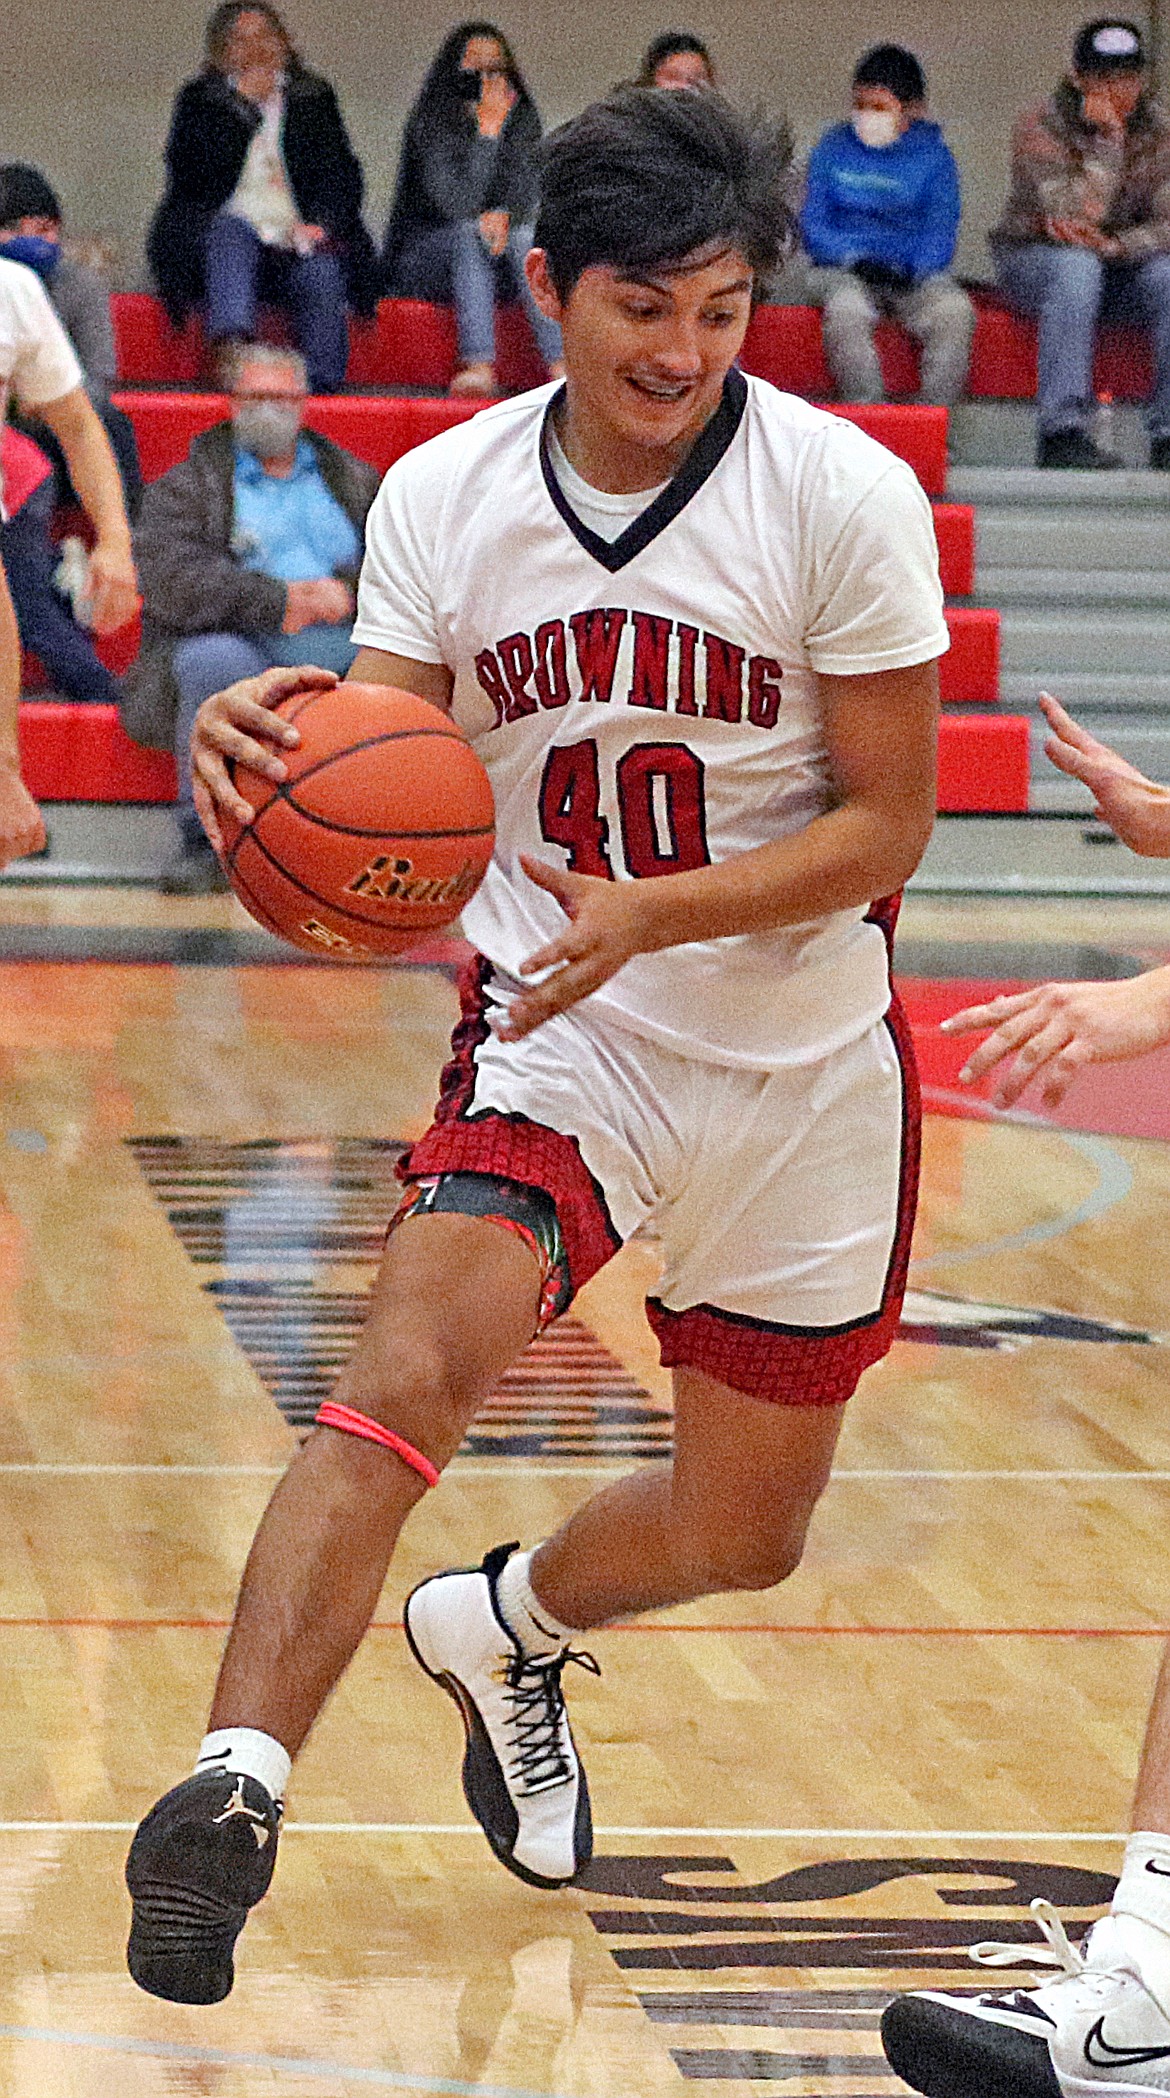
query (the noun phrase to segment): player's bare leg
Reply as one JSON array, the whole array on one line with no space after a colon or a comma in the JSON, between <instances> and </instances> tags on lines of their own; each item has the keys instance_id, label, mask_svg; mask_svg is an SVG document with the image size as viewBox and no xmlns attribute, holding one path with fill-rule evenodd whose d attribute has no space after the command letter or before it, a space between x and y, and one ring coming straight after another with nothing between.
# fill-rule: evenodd
<instances>
[{"instance_id":1,"label":"player's bare leg","mask_svg":"<svg viewBox=\"0 0 1170 2098\"><path fill-rule=\"evenodd\" d=\"M250 1553L197 1774L161 1800L138 1831L126 1869L136 1908L128 1958L139 1985L174 2001L217 2002L231 1990L234 1939L271 1878L283 1791L291 1760L369 1626L401 1526L426 1489L419 1471L392 1450L357 1434L321 1428L302 1447L272 1498ZM411 1218L390 1237L362 1333L334 1394L335 1401L400 1438L406 1449L438 1471L455 1452L469 1421L536 1327L541 1274L529 1246L482 1218L446 1214Z\"/></svg>"},{"instance_id":2,"label":"player's bare leg","mask_svg":"<svg viewBox=\"0 0 1170 2098\"><path fill-rule=\"evenodd\" d=\"M675 1444L673 1464L633 1474L592 1496L531 1558L531 1580L535 1595L560 1622L581 1629L714 1593L773 1587L799 1564L810 1516L827 1482L843 1418L843 1407L777 1405L746 1396L696 1369L675 1370Z\"/></svg>"},{"instance_id":3,"label":"player's bare leg","mask_svg":"<svg viewBox=\"0 0 1170 2098\"><path fill-rule=\"evenodd\" d=\"M1004 1947L1002 1965L1032 1958L1061 1970L1057 1977L1029 1990L1007 1989L974 1998L927 1991L896 1998L884 2015L881 2033L888 2058L902 2078L931 2098L966 2098L972 2090L992 2090L1002 2098L1090 2098L1095 2091L1122 2090L1132 2098L1160 2098L1170 2090L1170 1642L1165 1646L1146 1731L1124 1863L1109 1915L1096 1924L1079 1949L1071 1945L1054 1909L1042 1900L1031 1904L1047 1944L1033 1951Z\"/></svg>"}]
</instances>

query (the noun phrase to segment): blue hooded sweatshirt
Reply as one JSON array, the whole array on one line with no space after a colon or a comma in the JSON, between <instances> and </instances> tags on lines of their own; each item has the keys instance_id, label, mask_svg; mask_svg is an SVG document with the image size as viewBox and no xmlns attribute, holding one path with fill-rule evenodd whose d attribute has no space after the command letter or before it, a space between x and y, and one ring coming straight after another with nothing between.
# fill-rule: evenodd
<instances>
[{"instance_id":1,"label":"blue hooded sweatshirt","mask_svg":"<svg viewBox=\"0 0 1170 2098\"><path fill-rule=\"evenodd\" d=\"M822 137L810 158L801 223L803 243L814 264L849 268L860 261L876 262L918 280L949 268L955 249L961 209L957 165L936 123L920 118L890 147L865 146L848 122L835 126Z\"/></svg>"}]
</instances>

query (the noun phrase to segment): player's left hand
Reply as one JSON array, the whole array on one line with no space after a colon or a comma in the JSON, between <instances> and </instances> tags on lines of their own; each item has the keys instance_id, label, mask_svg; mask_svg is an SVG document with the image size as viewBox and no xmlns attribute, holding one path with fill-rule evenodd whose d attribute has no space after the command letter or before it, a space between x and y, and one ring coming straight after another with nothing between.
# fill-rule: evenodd
<instances>
[{"instance_id":1,"label":"player's left hand","mask_svg":"<svg viewBox=\"0 0 1170 2098\"><path fill-rule=\"evenodd\" d=\"M526 977L551 969L552 975L513 998L507 1019L498 1030L501 1041L517 1040L599 988L644 946L645 918L643 884L575 874L522 854L521 865L530 879L557 900L570 922L562 934L523 962L521 972Z\"/></svg>"},{"instance_id":2,"label":"player's left hand","mask_svg":"<svg viewBox=\"0 0 1170 2098\"><path fill-rule=\"evenodd\" d=\"M1126 1059L1148 1052L1170 1041L1170 968L1162 967L1120 982L1052 983L962 1010L943 1022L940 1031L953 1036L986 1028L993 1030L974 1052L959 1075L962 1083L971 1084L1014 1054L1014 1061L999 1080L992 1101L1001 1108L1014 1104L1033 1080L1039 1078L1044 1106L1054 1108L1063 1099L1079 1071L1089 1064Z\"/></svg>"},{"instance_id":3,"label":"player's left hand","mask_svg":"<svg viewBox=\"0 0 1170 2098\"><path fill-rule=\"evenodd\" d=\"M141 604L136 571L130 543L98 539L90 554L86 594L89 606L88 617L93 630L100 635L118 631L134 617Z\"/></svg>"}]
</instances>

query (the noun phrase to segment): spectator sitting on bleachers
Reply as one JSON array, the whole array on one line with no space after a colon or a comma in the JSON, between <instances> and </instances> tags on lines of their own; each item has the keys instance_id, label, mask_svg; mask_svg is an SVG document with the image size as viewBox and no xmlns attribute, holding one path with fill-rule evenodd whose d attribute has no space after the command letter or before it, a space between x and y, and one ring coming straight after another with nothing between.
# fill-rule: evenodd
<instances>
[{"instance_id":1,"label":"spectator sitting on bleachers","mask_svg":"<svg viewBox=\"0 0 1170 2098\"><path fill-rule=\"evenodd\" d=\"M921 399L950 406L959 397L966 381L975 316L971 302L950 273L960 218L959 172L939 126L925 117L926 81L920 62L911 52L893 44L874 47L853 74L852 121L835 125L821 139L810 157L801 223L802 240L814 267L809 274L810 297L823 307L824 351L842 400L877 403L885 396L873 331L882 312L895 316L922 346Z\"/></svg>"},{"instance_id":2,"label":"spectator sitting on bleachers","mask_svg":"<svg viewBox=\"0 0 1170 2098\"><path fill-rule=\"evenodd\" d=\"M406 124L395 196L382 249L386 289L394 295L455 304L460 367L450 387L453 394L487 398L495 392L495 305L499 298L520 294L541 356L550 370L560 372L560 329L537 308L527 284L523 266L532 242L537 192L536 151L542 134L539 116L507 41L490 23L474 21L462 24L447 37L432 64Z\"/></svg>"},{"instance_id":3,"label":"spectator sitting on bleachers","mask_svg":"<svg viewBox=\"0 0 1170 2098\"><path fill-rule=\"evenodd\" d=\"M172 322L180 326L191 308L205 300L210 341L230 345L255 338L259 300L288 310L316 392L336 391L344 382L348 353L347 300L361 313L372 314L376 300L377 260L361 216L363 173L349 140L333 86L301 62L275 9L262 0L226 0L210 18L207 33L204 71L183 86L175 101L167 147L168 186L147 238L150 263Z\"/></svg>"},{"instance_id":4,"label":"spectator sitting on bleachers","mask_svg":"<svg viewBox=\"0 0 1170 2098\"><path fill-rule=\"evenodd\" d=\"M1021 114L1013 134L1011 187L1003 216L990 237L1001 288L1039 326L1038 465L1051 468L1116 468L1122 461L1099 448L1093 439L1093 361L1100 318L1143 322L1152 333L1156 385L1148 409L1152 466L1170 471L1170 125L1149 94L1149 74L1141 34L1133 23L1108 17L1087 23L1075 39L1072 71L1048 101Z\"/></svg>"},{"instance_id":5,"label":"spectator sitting on bleachers","mask_svg":"<svg viewBox=\"0 0 1170 2098\"><path fill-rule=\"evenodd\" d=\"M644 87L687 88L708 88L715 86L715 69L708 48L697 36L684 32L665 32L652 40L645 53L635 84Z\"/></svg>"},{"instance_id":6,"label":"spectator sitting on bleachers","mask_svg":"<svg viewBox=\"0 0 1170 2098\"><path fill-rule=\"evenodd\" d=\"M197 709L212 693L278 664L312 663L344 674L354 656L350 635L366 514L379 482L375 470L302 424L306 369L298 353L264 345L240 350L232 384L232 418L195 437L187 458L146 488L136 538L144 594L142 651L124 681L122 720L130 735L145 745L174 750L179 770L179 851L161 879L167 893L204 894L225 885L193 808L188 737Z\"/></svg>"},{"instance_id":7,"label":"spectator sitting on bleachers","mask_svg":"<svg viewBox=\"0 0 1170 2098\"><path fill-rule=\"evenodd\" d=\"M78 703L119 704L119 683L98 657L88 631L77 621L68 597L56 585L62 550L51 537L55 505L53 465L47 455L23 432L7 425L0 434L0 466L4 490L4 518L0 528L0 550L7 573L22 646L36 655L57 692Z\"/></svg>"},{"instance_id":8,"label":"spectator sitting on bleachers","mask_svg":"<svg viewBox=\"0 0 1170 2098\"><path fill-rule=\"evenodd\" d=\"M121 472L128 510L133 517L141 494L142 479L132 422L109 398L117 376L117 359L108 285L98 271L62 251L62 210L56 194L40 169L13 162L0 168L0 253L33 269L43 282L50 301L73 346L83 371L86 392L104 425ZM65 500L69 495L63 459L50 436L37 429L33 434L63 475L58 494Z\"/></svg>"}]
</instances>

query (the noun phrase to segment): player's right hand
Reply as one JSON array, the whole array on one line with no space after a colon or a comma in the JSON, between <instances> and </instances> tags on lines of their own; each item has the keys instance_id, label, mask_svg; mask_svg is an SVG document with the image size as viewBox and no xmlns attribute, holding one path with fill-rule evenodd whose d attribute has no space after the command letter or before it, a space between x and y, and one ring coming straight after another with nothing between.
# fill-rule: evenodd
<instances>
[{"instance_id":1,"label":"player's right hand","mask_svg":"<svg viewBox=\"0 0 1170 2098\"><path fill-rule=\"evenodd\" d=\"M1018 1100L1032 1080L1038 1080L1044 1105L1051 1110L1063 1099L1078 1072L1089 1064L1129 1059L1170 1043L1170 967L1162 967L1119 982L1050 983L962 1010L941 1023L941 1032L951 1035L991 1029L959 1074L963 1084L973 1084L995 1066L1015 1058L998 1079L993 1104L1006 1108Z\"/></svg>"},{"instance_id":2,"label":"player's right hand","mask_svg":"<svg viewBox=\"0 0 1170 2098\"><path fill-rule=\"evenodd\" d=\"M42 850L47 840L40 812L14 764L0 763L0 869L22 856Z\"/></svg>"},{"instance_id":3,"label":"player's right hand","mask_svg":"<svg viewBox=\"0 0 1170 2098\"><path fill-rule=\"evenodd\" d=\"M1143 856L1170 857L1170 788L1152 781L1073 720L1058 700L1046 693L1039 694L1039 704L1052 732L1045 744L1046 753L1059 770L1087 785L1094 797L1097 814L1133 852Z\"/></svg>"},{"instance_id":4,"label":"player's right hand","mask_svg":"<svg viewBox=\"0 0 1170 2098\"><path fill-rule=\"evenodd\" d=\"M235 789L229 765L242 764L279 783L286 777L286 768L277 750L294 747L301 741L295 727L275 717L271 710L298 692L329 689L340 681L334 672L307 665L269 670L258 677L242 680L207 699L196 714L191 736L193 796L197 814L213 847L220 852L223 842L216 811L224 810L241 824L251 821L254 810Z\"/></svg>"}]
</instances>

